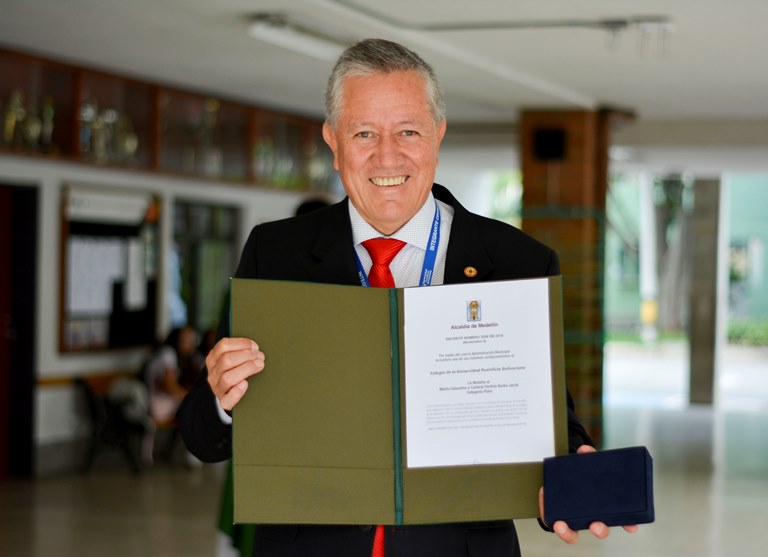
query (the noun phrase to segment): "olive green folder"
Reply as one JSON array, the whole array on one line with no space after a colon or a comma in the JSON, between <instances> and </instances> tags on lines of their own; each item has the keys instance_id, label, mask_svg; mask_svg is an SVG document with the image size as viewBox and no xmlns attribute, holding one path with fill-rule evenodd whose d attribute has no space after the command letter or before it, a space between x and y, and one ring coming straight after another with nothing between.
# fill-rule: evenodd
<instances>
[{"instance_id":1,"label":"olive green folder","mask_svg":"<svg viewBox=\"0 0 768 557\"><path fill-rule=\"evenodd\" d=\"M233 412L234 460L234 520L238 523L279 524L419 524L538 517L538 492L542 482L542 462L414 468L407 468L403 361L403 289L393 289L234 278L231 285L231 336L253 338L267 357L265 370L249 379L249 388ZM556 454L567 454L567 435L560 277L548 277L548 293Z\"/></svg>"}]
</instances>

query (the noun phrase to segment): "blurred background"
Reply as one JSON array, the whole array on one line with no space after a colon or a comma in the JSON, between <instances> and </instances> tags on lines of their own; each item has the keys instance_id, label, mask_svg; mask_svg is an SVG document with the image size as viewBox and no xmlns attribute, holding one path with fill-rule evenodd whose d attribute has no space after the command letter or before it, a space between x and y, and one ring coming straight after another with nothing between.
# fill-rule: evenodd
<instances>
[{"instance_id":1,"label":"blurred background","mask_svg":"<svg viewBox=\"0 0 768 557\"><path fill-rule=\"evenodd\" d=\"M764 68L768 4L757 0L601 1L476 0L469 10L465 2L337 0L131 0L3 0L0 6L0 342L0 555L232 555L222 511L227 465L202 465L186 455L171 414L153 413L158 394L172 405L186 386L134 396L170 350L187 381L192 381L221 314L238 254L252 225L290 215L307 199L339 200L344 194L321 136L323 88L334 61L345 45L368 36L406 43L433 65L445 89L449 120L437 177L470 210L517 225L558 250L563 268L566 368L578 412L603 448L646 444L655 458L657 521L631 537L616 531L604 543L584 538L576 547L564 547L530 520L518 521L525 555L753 555L768 508L768 297L765 254L768 230L768 75ZM175 341L185 326L195 334L186 345ZM131 403L141 419L125 419Z\"/></svg>"}]
</instances>

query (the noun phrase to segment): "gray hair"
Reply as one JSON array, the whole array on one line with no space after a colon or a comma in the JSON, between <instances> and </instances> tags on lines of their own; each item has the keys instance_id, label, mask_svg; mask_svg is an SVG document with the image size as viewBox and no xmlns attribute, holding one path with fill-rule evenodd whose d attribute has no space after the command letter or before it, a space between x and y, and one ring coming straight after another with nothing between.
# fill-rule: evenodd
<instances>
[{"instance_id":1,"label":"gray hair","mask_svg":"<svg viewBox=\"0 0 768 557\"><path fill-rule=\"evenodd\" d=\"M438 124L444 120L446 111L442 91L433 68L417 54L400 44L382 39L366 39L346 49L336 63L327 83L325 95L326 122L334 128L339 116L342 102L342 83L347 76L364 76L380 72L388 73L398 71L414 71L424 78L426 84L427 98L435 123Z\"/></svg>"}]
</instances>

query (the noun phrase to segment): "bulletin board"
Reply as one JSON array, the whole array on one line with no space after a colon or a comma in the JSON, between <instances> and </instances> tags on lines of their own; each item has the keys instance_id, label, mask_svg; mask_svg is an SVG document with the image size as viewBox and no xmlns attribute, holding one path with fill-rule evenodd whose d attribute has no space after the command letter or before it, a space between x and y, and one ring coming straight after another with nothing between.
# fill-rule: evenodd
<instances>
[{"instance_id":1,"label":"bulletin board","mask_svg":"<svg viewBox=\"0 0 768 557\"><path fill-rule=\"evenodd\" d=\"M105 350L150 344L156 339L159 249L158 226L160 214L159 198L152 192L114 189L103 187L68 184L62 188L61 217L61 273L60 348L61 352Z\"/></svg>"}]
</instances>

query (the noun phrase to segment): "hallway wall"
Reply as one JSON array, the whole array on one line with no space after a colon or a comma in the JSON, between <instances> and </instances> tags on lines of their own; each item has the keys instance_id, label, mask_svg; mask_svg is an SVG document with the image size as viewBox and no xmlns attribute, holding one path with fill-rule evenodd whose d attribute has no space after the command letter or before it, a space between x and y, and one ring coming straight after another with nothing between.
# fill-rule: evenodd
<instances>
[{"instance_id":1,"label":"hallway wall","mask_svg":"<svg viewBox=\"0 0 768 557\"><path fill-rule=\"evenodd\" d=\"M58 444L84 435L73 390L67 379L80 374L97 374L123 370L138 369L143 353L142 349L130 349L105 352L63 354L58 351L60 292L60 208L62 187L67 183L156 192L161 199L162 207L160 241L165 257L172 238L171 208L175 199L217 201L239 206L241 210L240 246L244 243L252 225L291 214L301 197L299 193L250 188L243 186L189 180L150 174L97 168L88 166L0 154L0 180L15 184L39 187L39 243L37 247L38 272L35 287L37 299L36 332L36 375L38 386L35 397L35 443L40 447ZM159 330L165 330L166 318L164 294L161 288L158 320ZM163 267L161 263L160 280L164 280Z\"/></svg>"}]
</instances>

